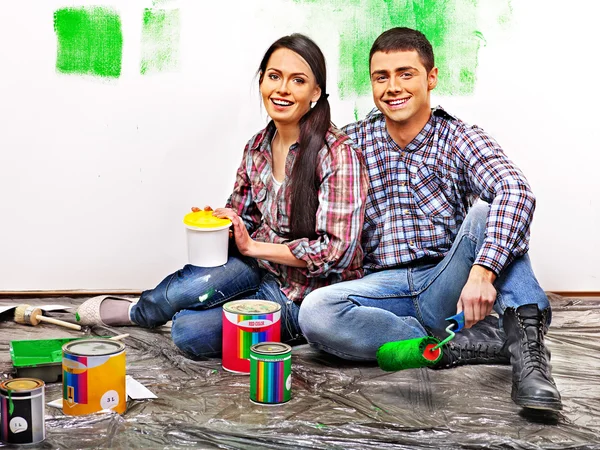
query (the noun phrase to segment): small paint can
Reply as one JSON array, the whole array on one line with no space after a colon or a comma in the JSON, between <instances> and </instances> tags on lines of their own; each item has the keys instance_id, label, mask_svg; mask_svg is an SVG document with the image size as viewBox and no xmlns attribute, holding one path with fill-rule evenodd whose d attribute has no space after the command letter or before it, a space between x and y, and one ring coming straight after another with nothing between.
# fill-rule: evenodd
<instances>
[{"instance_id":1,"label":"small paint can","mask_svg":"<svg viewBox=\"0 0 600 450\"><path fill-rule=\"evenodd\" d=\"M265 342L251 346L250 359L251 368L250 375L250 400L256 403L273 405L284 403L290 400L291 396L291 353L292 349L289 345L277 342Z\"/></svg>"},{"instance_id":2,"label":"small paint can","mask_svg":"<svg viewBox=\"0 0 600 450\"><path fill-rule=\"evenodd\" d=\"M237 300L223 304L222 333L223 337L222 352L222 364L224 369L231 372L246 374L250 373L250 347L255 344L268 341L275 342L280 341L280 329L281 307L278 303L265 300Z\"/></svg>"},{"instance_id":3,"label":"small paint can","mask_svg":"<svg viewBox=\"0 0 600 450\"><path fill-rule=\"evenodd\" d=\"M126 409L126 362L125 347L122 343L106 339L83 339L70 342L63 346L63 413L70 415L83 415L97 412L106 409L110 409L118 413L124 413Z\"/></svg>"},{"instance_id":4,"label":"small paint can","mask_svg":"<svg viewBox=\"0 0 600 450\"><path fill-rule=\"evenodd\" d=\"M45 438L45 403L44 382L34 378L17 378L0 382L0 412L1 416L0 439L3 443L14 444L32 444L42 442Z\"/></svg>"}]
</instances>

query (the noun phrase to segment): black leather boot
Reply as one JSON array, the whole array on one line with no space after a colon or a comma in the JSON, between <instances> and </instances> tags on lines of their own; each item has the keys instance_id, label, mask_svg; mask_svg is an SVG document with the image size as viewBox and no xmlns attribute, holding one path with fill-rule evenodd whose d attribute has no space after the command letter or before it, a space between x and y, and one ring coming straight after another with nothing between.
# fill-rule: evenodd
<instances>
[{"instance_id":1,"label":"black leather boot","mask_svg":"<svg viewBox=\"0 0 600 450\"><path fill-rule=\"evenodd\" d=\"M544 335L547 330L548 309L540 311L535 303L521 306L515 310L514 308L507 308L503 317L503 327L507 336L512 367L513 380L511 397L516 404L526 408L553 410L558 410L562 409L561 397L551 375L550 352L544 345Z\"/></svg>"},{"instance_id":2,"label":"black leather boot","mask_svg":"<svg viewBox=\"0 0 600 450\"><path fill-rule=\"evenodd\" d=\"M489 316L479 322L469 329L464 329L457 333L453 339L447 344L442 347L442 358L432 369L445 369L463 365L482 364L501 364L508 365L510 362L505 333L498 326L498 319L493 316ZM448 333L444 330L434 330L429 333L441 341L447 337Z\"/></svg>"}]
</instances>

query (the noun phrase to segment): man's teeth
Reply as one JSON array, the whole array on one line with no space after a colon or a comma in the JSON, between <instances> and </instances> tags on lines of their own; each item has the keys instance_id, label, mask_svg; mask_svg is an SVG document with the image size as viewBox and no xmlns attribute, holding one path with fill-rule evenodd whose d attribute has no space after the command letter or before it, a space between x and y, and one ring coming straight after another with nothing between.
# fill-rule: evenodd
<instances>
[{"instance_id":1,"label":"man's teeth","mask_svg":"<svg viewBox=\"0 0 600 450\"><path fill-rule=\"evenodd\" d=\"M408 100L408 98L404 99L393 100L388 102L391 106L397 106L406 103Z\"/></svg>"},{"instance_id":2,"label":"man's teeth","mask_svg":"<svg viewBox=\"0 0 600 450\"><path fill-rule=\"evenodd\" d=\"M289 106L293 104L292 102L282 101L284 100L278 100L272 99L273 103L279 106Z\"/></svg>"}]
</instances>

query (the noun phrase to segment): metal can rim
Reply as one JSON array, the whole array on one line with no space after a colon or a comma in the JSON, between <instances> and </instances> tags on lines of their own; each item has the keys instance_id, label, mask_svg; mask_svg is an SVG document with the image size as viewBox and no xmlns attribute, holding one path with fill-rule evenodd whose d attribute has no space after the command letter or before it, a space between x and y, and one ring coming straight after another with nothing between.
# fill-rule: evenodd
<instances>
[{"instance_id":1,"label":"metal can rim","mask_svg":"<svg viewBox=\"0 0 600 450\"><path fill-rule=\"evenodd\" d=\"M228 302L223 305L223 310L229 313L236 314L253 315L270 314L275 313L281 310L281 305L275 302L269 300L257 299L242 299ZM273 310L257 312L259 311L251 311L245 312L237 309L233 309L234 306L239 304L248 303L248 302L259 303L266 303L273 306Z\"/></svg>"},{"instance_id":2,"label":"metal can rim","mask_svg":"<svg viewBox=\"0 0 600 450\"><path fill-rule=\"evenodd\" d=\"M0 392L4 393L5 392L29 393L44 387L45 383L42 380L34 378L24 377L26 378L19 378L9 379L4 381L0 383ZM35 383L35 386L29 388L21 389L15 389L8 386L9 384L21 381L19 382L28 381Z\"/></svg>"},{"instance_id":3,"label":"metal can rim","mask_svg":"<svg viewBox=\"0 0 600 450\"><path fill-rule=\"evenodd\" d=\"M253 345L250 347L250 351L259 355L273 355L273 356L286 354L292 352L292 347L287 344L279 342L262 342ZM264 346L278 346L282 348L278 350L269 351L265 349L260 348Z\"/></svg>"},{"instance_id":4,"label":"metal can rim","mask_svg":"<svg viewBox=\"0 0 600 450\"><path fill-rule=\"evenodd\" d=\"M110 356L118 354L125 350L125 345L120 342L108 339L97 339L94 338L90 339L80 339L66 343L62 346L63 353L67 353L72 355L79 356L95 357ZM72 349L71 347L84 344L88 344L91 343L96 343L107 344L115 347L116 348L105 353L94 354L78 352L78 351Z\"/></svg>"}]
</instances>

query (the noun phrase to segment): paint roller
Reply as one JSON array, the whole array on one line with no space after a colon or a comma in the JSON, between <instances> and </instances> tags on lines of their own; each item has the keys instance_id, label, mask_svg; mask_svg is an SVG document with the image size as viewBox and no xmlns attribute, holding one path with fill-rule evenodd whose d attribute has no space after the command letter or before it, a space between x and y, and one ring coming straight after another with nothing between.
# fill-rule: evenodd
<instances>
[{"instance_id":1,"label":"paint roller","mask_svg":"<svg viewBox=\"0 0 600 450\"><path fill-rule=\"evenodd\" d=\"M380 368L386 371L396 371L413 368L432 367L442 359L442 346L454 338L456 332L459 332L464 326L464 312L460 313L445 319L450 322L445 331L450 335L442 341L430 336L425 337L386 343L379 348L376 355L378 364Z\"/></svg>"},{"instance_id":2,"label":"paint roller","mask_svg":"<svg viewBox=\"0 0 600 450\"><path fill-rule=\"evenodd\" d=\"M14 320L16 323L36 326L41 322L45 322L50 323L75 330L81 330L81 326L76 324L71 323L48 317L44 316L41 309L27 304L23 304L16 307L14 315Z\"/></svg>"}]
</instances>

